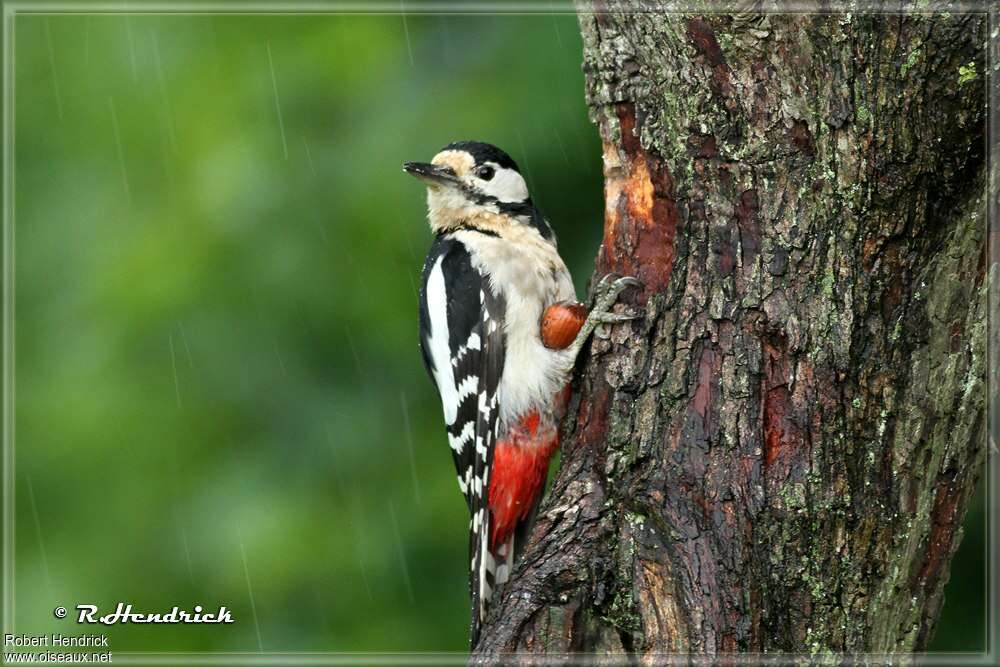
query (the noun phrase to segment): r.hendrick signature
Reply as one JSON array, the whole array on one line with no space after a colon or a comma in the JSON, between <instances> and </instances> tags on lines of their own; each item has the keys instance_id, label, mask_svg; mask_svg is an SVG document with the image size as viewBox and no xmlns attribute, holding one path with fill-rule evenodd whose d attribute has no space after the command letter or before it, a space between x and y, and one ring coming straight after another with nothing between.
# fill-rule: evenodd
<instances>
[{"instance_id":1,"label":"r.hendrick signature","mask_svg":"<svg viewBox=\"0 0 1000 667\"><path fill-rule=\"evenodd\" d=\"M216 613L203 613L203 607L196 604L192 613L175 606L167 613L144 613L134 612L131 604L119 602L113 613L98 616L99 607L92 605L80 604L76 606L78 613L77 624L102 624L106 625L134 623L148 623L159 624L182 623L196 624L207 623L234 623L229 609L222 605Z\"/></svg>"}]
</instances>

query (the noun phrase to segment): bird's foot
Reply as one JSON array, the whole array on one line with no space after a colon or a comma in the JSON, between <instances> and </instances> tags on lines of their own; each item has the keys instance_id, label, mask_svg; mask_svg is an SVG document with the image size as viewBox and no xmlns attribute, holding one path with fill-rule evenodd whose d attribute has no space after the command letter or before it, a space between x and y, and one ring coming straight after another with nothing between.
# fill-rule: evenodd
<instances>
[{"instance_id":1,"label":"bird's foot","mask_svg":"<svg viewBox=\"0 0 1000 667\"><path fill-rule=\"evenodd\" d=\"M606 340L610 335L609 327L614 324L633 320L641 317L642 313L629 312L623 313L616 313L611 310L622 292L630 287L641 287L642 283L634 277L620 277L615 274L608 274L602 278L595 290L595 301L588 318L594 320L594 336Z\"/></svg>"},{"instance_id":2,"label":"bird's foot","mask_svg":"<svg viewBox=\"0 0 1000 667\"><path fill-rule=\"evenodd\" d=\"M570 370L583 346L592 333L600 327L602 331L597 332L598 337L605 338L610 334L603 328L618 323L641 318L641 313L616 313L611 310L621 293L629 287L641 287L642 283L634 277L622 277L616 274L608 274L601 279L594 291L594 301L588 315L575 339L568 349L571 353L569 357Z\"/></svg>"}]
</instances>

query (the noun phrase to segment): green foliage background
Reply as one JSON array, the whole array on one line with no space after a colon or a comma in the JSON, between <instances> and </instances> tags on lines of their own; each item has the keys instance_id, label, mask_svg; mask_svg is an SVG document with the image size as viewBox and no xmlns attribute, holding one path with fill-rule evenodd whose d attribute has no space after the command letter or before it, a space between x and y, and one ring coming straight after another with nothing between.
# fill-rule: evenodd
<instances>
[{"instance_id":1,"label":"green foliage background","mask_svg":"<svg viewBox=\"0 0 1000 667\"><path fill-rule=\"evenodd\" d=\"M452 139L483 139L505 148L519 161L536 200L552 221L581 295L600 236L602 209L600 143L584 105L580 36L573 16L75 16L19 16L15 24L16 388L16 630L27 633L77 631L74 623L52 617L56 605L133 603L137 610L229 606L238 622L227 626L117 626L107 631L115 651L463 651L467 634L465 507L458 494L435 393L422 368L416 342L416 284L429 237L421 186L400 171L402 161L427 159ZM953 574L936 649L968 649L982 646L984 542L981 494Z\"/></svg>"}]
</instances>

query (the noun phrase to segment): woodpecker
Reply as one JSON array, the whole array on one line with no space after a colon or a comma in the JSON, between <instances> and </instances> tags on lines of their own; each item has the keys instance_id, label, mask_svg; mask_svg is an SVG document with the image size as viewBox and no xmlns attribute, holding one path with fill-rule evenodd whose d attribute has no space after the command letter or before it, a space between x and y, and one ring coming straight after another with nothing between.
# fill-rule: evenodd
<instances>
[{"instance_id":1,"label":"woodpecker","mask_svg":"<svg viewBox=\"0 0 1000 667\"><path fill-rule=\"evenodd\" d=\"M471 645L475 647L490 597L508 578L528 532L541 497L551 458L558 446L558 428L568 394L568 382L578 354L595 327L633 318L610 311L622 290L639 284L634 278L605 277L596 290L594 306L589 310L575 302L575 292L569 271L558 253L554 231L532 202L524 179L512 157L491 144L462 140L445 146L429 163L406 162L402 169L426 183L429 225L435 236L423 267L419 303L419 339L424 363L439 392L459 485L471 515L469 534L471 618Z\"/></svg>"}]
</instances>

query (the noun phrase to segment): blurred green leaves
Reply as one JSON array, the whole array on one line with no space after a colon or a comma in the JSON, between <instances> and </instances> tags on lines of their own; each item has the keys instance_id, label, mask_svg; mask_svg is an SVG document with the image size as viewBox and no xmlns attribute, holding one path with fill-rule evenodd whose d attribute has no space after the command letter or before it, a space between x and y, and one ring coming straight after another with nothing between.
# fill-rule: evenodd
<instances>
[{"instance_id":1,"label":"blurred green leaves","mask_svg":"<svg viewBox=\"0 0 1000 667\"><path fill-rule=\"evenodd\" d=\"M134 603L138 609L224 604L234 609L236 625L211 628L127 626L110 629L115 650L464 650L467 641L466 518L444 439L436 396L422 369L416 342L416 285L428 240L422 187L401 173L402 161L427 158L452 139L476 138L496 142L522 162L537 201L551 217L582 288L601 230L600 146L584 107L579 36L572 16L325 16L19 16L16 25L17 442L18 508L17 628L24 632L67 631L69 622L52 618L55 605ZM254 598L261 636L258 644L247 578Z\"/></svg>"}]
</instances>

